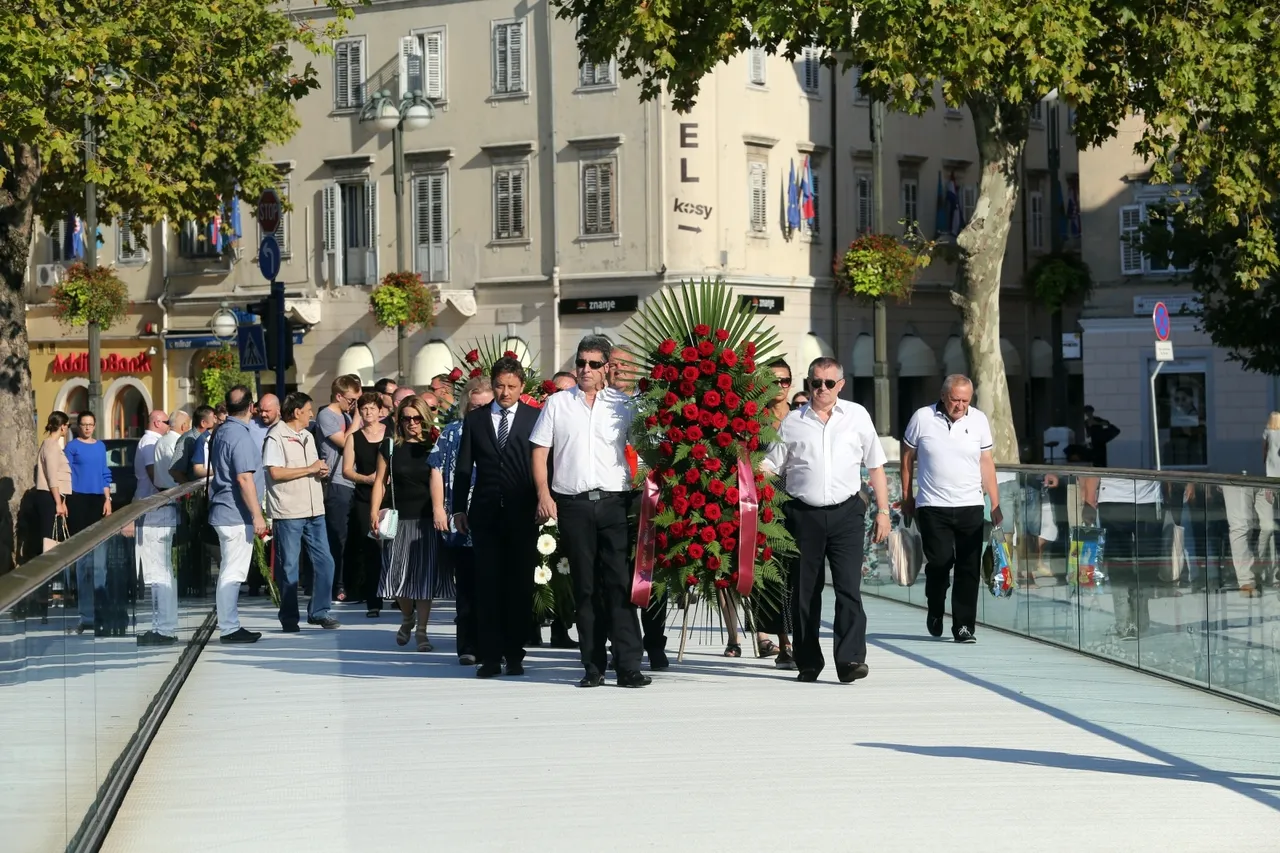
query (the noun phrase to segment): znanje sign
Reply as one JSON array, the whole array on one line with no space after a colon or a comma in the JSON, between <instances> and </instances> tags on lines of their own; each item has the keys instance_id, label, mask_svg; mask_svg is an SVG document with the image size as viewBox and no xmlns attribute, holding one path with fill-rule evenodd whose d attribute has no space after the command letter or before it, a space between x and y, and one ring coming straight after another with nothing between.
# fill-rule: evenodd
<instances>
[{"instance_id":1,"label":"znanje sign","mask_svg":"<svg viewBox=\"0 0 1280 853\"><path fill-rule=\"evenodd\" d=\"M120 354L109 354L100 358L101 368L104 373L125 373L144 374L152 372L151 357L145 352L140 352L136 357L130 357ZM89 357L87 352L55 356L52 366L53 376L89 372Z\"/></svg>"}]
</instances>

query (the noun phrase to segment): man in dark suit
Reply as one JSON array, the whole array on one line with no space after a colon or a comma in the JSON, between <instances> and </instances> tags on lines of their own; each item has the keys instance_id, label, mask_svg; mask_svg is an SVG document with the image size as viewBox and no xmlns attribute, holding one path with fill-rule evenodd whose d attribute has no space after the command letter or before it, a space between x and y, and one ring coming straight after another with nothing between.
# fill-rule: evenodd
<instances>
[{"instance_id":1,"label":"man in dark suit","mask_svg":"<svg viewBox=\"0 0 1280 853\"><path fill-rule=\"evenodd\" d=\"M525 371L517 359L503 358L494 363L490 373L495 402L470 413L464 421L452 506L458 531L472 530L476 570L476 604L480 659L477 676L483 678L501 675L504 658L507 675L522 675L537 561L537 493L533 478L531 435L540 411L518 401L525 388ZM472 491L469 475L475 465L475 485Z\"/></svg>"}]
</instances>

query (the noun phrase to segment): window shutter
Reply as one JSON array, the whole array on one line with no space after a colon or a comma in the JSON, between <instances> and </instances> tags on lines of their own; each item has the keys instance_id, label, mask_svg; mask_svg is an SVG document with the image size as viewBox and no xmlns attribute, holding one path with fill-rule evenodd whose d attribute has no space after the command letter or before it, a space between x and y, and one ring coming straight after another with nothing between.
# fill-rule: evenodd
<instances>
[{"instance_id":1,"label":"window shutter","mask_svg":"<svg viewBox=\"0 0 1280 853\"><path fill-rule=\"evenodd\" d=\"M853 88L853 99L855 103L865 103L869 99L860 91L859 86L862 75L862 65L854 65L850 72Z\"/></svg>"},{"instance_id":2,"label":"window shutter","mask_svg":"<svg viewBox=\"0 0 1280 853\"><path fill-rule=\"evenodd\" d=\"M1127 205L1120 209L1120 258L1122 275L1141 275L1144 271L1143 255L1138 240L1142 219L1143 209L1141 205Z\"/></svg>"},{"instance_id":3,"label":"window shutter","mask_svg":"<svg viewBox=\"0 0 1280 853\"><path fill-rule=\"evenodd\" d=\"M614 163L599 164L599 216L601 233L613 233L617 231L615 216L614 197Z\"/></svg>"},{"instance_id":4,"label":"window shutter","mask_svg":"<svg viewBox=\"0 0 1280 853\"><path fill-rule=\"evenodd\" d=\"M338 42L335 46L334 60L335 78L334 88L335 96L335 109L345 109L351 107L348 101L350 88L349 63L349 54L350 42Z\"/></svg>"},{"instance_id":5,"label":"window shutter","mask_svg":"<svg viewBox=\"0 0 1280 853\"><path fill-rule=\"evenodd\" d=\"M425 70L424 74L425 82L423 89L425 97L432 99L442 99L444 95L444 32L428 32L424 38L425 44Z\"/></svg>"},{"instance_id":6,"label":"window shutter","mask_svg":"<svg viewBox=\"0 0 1280 853\"><path fill-rule=\"evenodd\" d=\"M820 234L820 223L821 200L820 177L818 171L811 167L810 175L811 179L811 189L813 200L814 218L810 221L806 221L806 227L809 234L816 237Z\"/></svg>"},{"instance_id":7,"label":"window shutter","mask_svg":"<svg viewBox=\"0 0 1280 853\"><path fill-rule=\"evenodd\" d=\"M447 194L447 177L445 172L428 176L428 185L431 214L431 229L429 235L431 249L430 264L432 281L448 281L449 244Z\"/></svg>"},{"instance_id":8,"label":"window shutter","mask_svg":"<svg viewBox=\"0 0 1280 853\"><path fill-rule=\"evenodd\" d=\"M766 71L766 53L764 48L756 46L749 49L749 76L750 83L761 86L765 85L766 79L765 75Z\"/></svg>"},{"instance_id":9,"label":"window shutter","mask_svg":"<svg viewBox=\"0 0 1280 853\"><path fill-rule=\"evenodd\" d=\"M291 250L289 244L288 220L289 214L282 209L279 218L279 222L275 231L275 236L282 258L291 255ZM276 188L283 208L288 196L288 183L283 183Z\"/></svg>"},{"instance_id":10,"label":"window shutter","mask_svg":"<svg viewBox=\"0 0 1280 853\"><path fill-rule=\"evenodd\" d=\"M865 175L860 175L857 179L856 189L857 201L857 227L860 234L870 233L874 230L873 191L873 186L871 178Z\"/></svg>"},{"instance_id":11,"label":"window shutter","mask_svg":"<svg viewBox=\"0 0 1280 853\"><path fill-rule=\"evenodd\" d=\"M494 28L493 58L494 64L494 92L501 93L508 91L509 79L507 71L508 63L508 25L499 25Z\"/></svg>"},{"instance_id":12,"label":"window shutter","mask_svg":"<svg viewBox=\"0 0 1280 853\"><path fill-rule=\"evenodd\" d=\"M583 196L584 234L595 234L600 233L599 179L600 164L588 164L583 169Z\"/></svg>"},{"instance_id":13,"label":"window shutter","mask_svg":"<svg viewBox=\"0 0 1280 853\"><path fill-rule=\"evenodd\" d=\"M902 209L905 222L905 229L909 232L917 230L919 220L918 209L918 182L914 179L903 180L902 187Z\"/></svg>"},{"instance_id":14,"label":"window shutter","mask_svg":"<svg viewBox=\"0 0 1280 853\"><path fill-rule=\"evenodd\" d=\"M379 221L378 187L376 180L365 180L365 193L366 207L365 214L368 239L366 270L366 284L376 284L379 279L378 256L380 219Z\"/></svg>"},{"instance_id":15,"label":"window shutter","mask_svg":"<svg viewBox=\"0 0 1280 853\"><path fill-rule=\"evenodd\" d=\"M767 228L766 170L764 165L759 163L752 163L750 169L749 201L750 221L752 230L758 232L764 232Z\"/></svg>"},{"instance_id":16,"label":"window shutter","mask_svg":"<svg viewBox=\"0 0 1280 853\"><path fill-rule=\"evenodd\" d=\"M509 91L516 92L524 91L523 20L521 22L509 25L508 47L509 53L509 65L508 72L510 84Z\"/></svg>"},{"instance_id":17,"label":"window shutter","mask_svg":"<svg viewBox=\"0 0 1280 853\"><path fill-rule=\"evenodd\" d=\"M1033 192L1029 196L1030 238L1030 244L1033 249L1043 249L1043 195L1039 192Z\"/></svg>"},{"instance_id":18,"label":"window shutter","mask_svg":"<svg viewBox=\"0 0 1280 853\"><path fill-rule=\"evenodd\" d=\"M423 81L423 64L422 41L416 36L401 37L400 44L399 69L400 95L401 99L413 91L423 91L425 87Z\"/></svg>"},{"instance_id":19,"label":"window shutter","mask_svg":"<svg viewBox=\"0 0 1280 853\"><path fill-rule=\"evenodd\" d=\"M495 236L498 240L511 238L511 172L506 170L496 172L494 189L495 195Z\"/></svg>"},{"instance_id":20,"label":"window shutter","mask_svg":"<svg viewBox=\"0 0 1280 853\"><path fill-rule=\"evenodd\" d=\"M364 77L363 46L362 41L353 41L349 43L348 62L348 73L350 90L348 106L353 108L360 107L365 101L364 87L365 83Z\"/></svg>"},{"instance_id":21,"label":"window shutter","mask_svg":"<svg viewBox=\"0 0 1280 853\"><path fill-rule=\"evenodd\" d=\"M803 75L803 85L805 90L811 93L818 92L820 80L820 63L821 55L818 49L813 47L805 47L802 54L803 65L802 69Z\"/></svg>"},{"instance_id":22,"label":"window shutter","mask_svg":"<svg viewBox=\"0 0 1280 853\"><path fill-rule=\"evenodd\" d=\"M524 237L526 232L526 222L525 217L526 209L524 172L521 168L511 171L511 228L513 237Z\"/></svg>"},{"instance_id":23,"label":"window shutter","mask_svg":"<svg viewBox=\"0 0 1280 853\"><path fill-rule=\"evenodd\" d=\"M50 243L50 260L55 263L70 260L70 253L68 243L68 238L73 226L68 224L67 217L63 219L51 222L47 231L48 238Z\"/></svg>"},{"instance_id":24,"label":"window shutter","mask_svg":"<svg viewBox=\"0 0 1280 853\"><path fill-rule=\"evenodd\" d=\"M322 222L324 251L331 254L338 250L338 240L337 236L338 226L337 220L338 212L338 189L337 184L332 182L325 185L322 192Z\"/></svg>"},{"instance_id":25,"label":"window shutter","mask_svg":"<svg viewBox=\"0 0 1280 853\"><path fill-rule=\"evenodd\" d=\"M194 257L197 253L197 224L192 220L187 220L181 224L179 231L179 255L185 258Z\"/></svg>"},{"instance_id":26,"label":"window shutter","mask_svg":"<svg viewBox=\"0 0 1280 853\"><path fill-rule=\"evenodd\" d=\"M977 198L978 194L978 188L973 185L963 187L963 199L964 217L966 224L971 220L976 209Z\"/></svg>"}]
</instances>

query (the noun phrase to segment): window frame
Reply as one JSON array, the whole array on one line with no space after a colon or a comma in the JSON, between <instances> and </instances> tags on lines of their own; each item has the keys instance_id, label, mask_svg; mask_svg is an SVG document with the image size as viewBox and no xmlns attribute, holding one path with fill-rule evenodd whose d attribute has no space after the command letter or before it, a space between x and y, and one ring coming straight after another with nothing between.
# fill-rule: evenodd
<instances>
[{"instance_id":1,"label":"window frame","mask_svg":"<svg viewBox=\"0 0 1280 853\"><path fill-rule=\"evenodd\" d=\"M1122 276L1154 276L1175 277L1188 274L1193 271L1192 267L1180 268L1173 266L1171 254L1167 266L1156 268L1152 266L1151 256L1140 247L1134 248L1126 237L1139 233L1142 227L1149 221L1152 208L1175 205L1179 203L1177 199L1172 199L1167 196L1155 196L1141 199L1130 204L1122 205L1119 211L1120 264ZM1136 268L1133 264L1127 264L1126 251L1136 252L1141 260L1141 269ZM1126 214L1137 212L1137 225L1125 225ZM1171 234L1174 230L1174 223L1170 218L1165 224Z\"/></svg>"},{"instance_id":2,"label":"window frame","mask_svg":"<svg viewBox=\"0 0 1280 853\"><path fill-rule=\"evenodd\" d=\"M421 276L423 281L432 284L449 282L451 273L450 204L451 200L449 171L446 165L440 165L414 172L411 176L411 184L412 208L411 219L413 254L413 270ZM437 178L441 180L441 216L443 223L440 227L443 262L443 271L437 278L435 270L423 269L419 261L419 249L425 245L429 253L434 241L429 238L426 244L419 242L419 235L422 230L420 220L422 183ZM427 204L431 203L429 198Z\"/></svg>"},{"instance_id":3,"label":"window frame","mask_svg":"<svg viewBox=\"0 0 1280 853\"><path fill-rule=\"evenodd\" d=\"M136 245L135 238L130 229L131 217L123 215L116 218L115 222L116 238L115 256L117 265L124 266L138 266L145 265L149 260L149 249ZM133 246L126 256L125 252L126 245Z\"/></svg>"},{"instance_id":4,"label":"window frame","mask_svg":"<svg viewBox=\"0 0 1280 853\"><path fill-rule=\"evenodd\" d=\"M367 38L363 35L348 35L334 41L333 68L334 98L333 113L346 113L359 111L367 100L368 66ZM343 48L347 49L346 59L348 79L351 71L350 50L351 44L359 47L358 59L359 97L355 103L350 103L351 85L349 79L345 94L339 84L338 70Z\"/></svg>"},{"instance_id":5,"label":"window frame","mask_svg":"<svg viewBox=\"0 0 1280 853\"><path fill-rule=\"evenodd\" d=\"M801 88L808 97L819 97L821 93L821 75L823 52L820 47L813 45L807 45L802 48L800 55L801 63Z\"/></svg>"},{"instance_id":6,"label":"window frame","mask_svg":"<svg viewBox=\"0 0 1280 853\"><path fill-rule=\"evenodd\" d=\"M874 180L873 174L869 171L854 170L854 181L855 227L857 236L872 235L875 231L875 213ZM864 224L862 206L865 200L866 206L866 220Z\"/></svg>"},{"instance_id":7,"label":"window frame","mask_svg":"<svg viewBox=\"0 0 1280 853\"><path fill-rule=\"evenodd\" d=\"M615 238L620 236L620 208L618 194L619 161L616 153L597 152L584 155L579 164L579 203L580 223L579 234L581 238L594 239ZM587 179L588 169L601 167L608 166L610 170L610 228L591 231L588 225L588 214L590 206L588 198Z\"/></svg>"},{"instance_id":8,"label":"window frame","mask_svg":"<svg viewBox=\"0 0 1280 853\"><path fill-rule=\"evenodd\" d=\"M528 76L529 62L528 52L529 46L527 16L491 20L490 46L491 98L527 98L530 93ZM507 36L507 59L505 70L509 85L505 88L499 88L499 55L498 34L500 30L508 30L512 28L518 29L520 36L519 59L518 57L519 88L511 88L509 84L513 65L510 60L510 35Z\"/></svg>"},{"instance_id":9,"label":"window frame","mask_svg":"<svg viewBox=\"0 0 1280 853\"><path fill-rule=\"evenodd\" d=\"M491 242L497 244L514 244L527 243L531 241L529 222L529 161L525 157L518 160L506 160L493 163L491 173L491 213L492 217ZM520 175L520 190L519 194L521 219L519 233L514 233L515 229L507 229L512 232L504 236L500 232L500 178L505 173L513 173ZM508 193L513 200L517 195L508 188ZM514 205L510 215L514 217Z\"/></svg>"},{"instance_id":10,"label":"window frame","mask_svg":"<svg viewBox=\"0 0 1280 853\"><path fill-rule=\"evenodd\" d=\"M919 188L920 182L918 174L904 174L899 178L900 201L904 232L904 235L920 234L920 197ZM908 187L912 188L914 197L909 203L915 216L908 215Z\"/></svg>"},{"instance_id":11,"label":"window frame","mask_svg":"<svg viewBox=\"0 0 1280 853\"><path fill-rule=\"evenodd\" d=\"M758 238L768 238L768 159L759 156L747 158L748 232L750 236ZM757 217L757 191L760 196L759 205L759 217ZM760 173L759 187L757 190L755 174Z\"/></svg>"},{"instance_id":12,"label":"window frame","mask_svg":"<svg viewBox=\"0 0 1280 853\"><path fill-rule=\"evenodd\" d=\"M1044 194L1042 190L1038 188L1028 192L1027 199L1028 245L1030 252L1043 252L1045 248L1045 221Z\"/></svg>"}]
</instances>

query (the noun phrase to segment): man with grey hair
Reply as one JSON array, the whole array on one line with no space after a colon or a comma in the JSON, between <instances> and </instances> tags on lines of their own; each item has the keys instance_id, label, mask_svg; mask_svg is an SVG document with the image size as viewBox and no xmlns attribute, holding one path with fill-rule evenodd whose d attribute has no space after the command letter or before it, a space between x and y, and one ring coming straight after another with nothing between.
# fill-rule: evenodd
<instances>
[{"instance_id":1,"label":"man with grey hair","mask_svg":"<svg viewBox=\"0 0 1280 853\"><path fill-rule=\"evenodd\" d=\"M849 684L870 674L866 659L866 616L860 593L866 506L862 494L861 468L865 467L878 506L872 542L881 543L889 534L888 488L884 466L886 457L869 413L861 405L838 398L844 383L843 367L832 358L817 358L809 365L810 405L787 415L779 429L779 441L771 447L763 465L765 471L785 477L787 491L794 499L786 504L786 523L800 550L791 574L794 656L799 682L815 682L825 664L820 642L825 564L828 560L835 592L834 653L839 681Z\"/></svg>"},{"instance_id":2,"label":"man with grey hair","mask_svg":"<svg viewBox=\"0 0 1280 853\"><path fill-rule=\"evenodd\" d=\"M971 379L955 373L944 380L938 402L915 411L903 435L901 452L902 506L904 517L917 519L926 562L927 629L934 638L942 635L946 596L953 567L955 574L952 603L952 636L957 643L973 643L979 590L984 520L984 492L990 497L992 525L999 527L1003 520L992 452L994 443L989 421L982 412L971 406L974 389ZM912 472L918 461L919 471Z\"/></svg>"}]
</instances>

